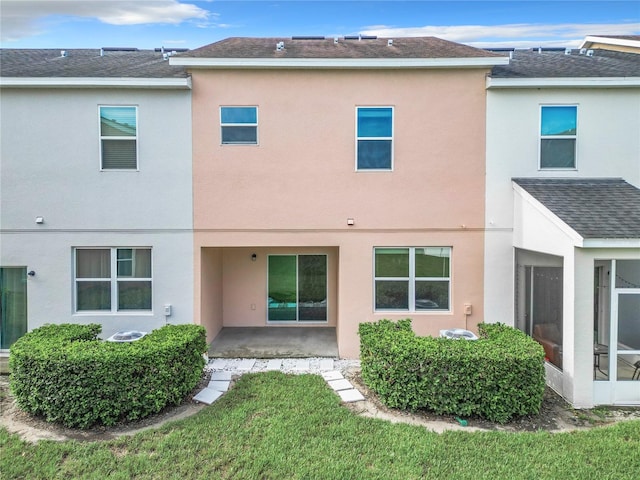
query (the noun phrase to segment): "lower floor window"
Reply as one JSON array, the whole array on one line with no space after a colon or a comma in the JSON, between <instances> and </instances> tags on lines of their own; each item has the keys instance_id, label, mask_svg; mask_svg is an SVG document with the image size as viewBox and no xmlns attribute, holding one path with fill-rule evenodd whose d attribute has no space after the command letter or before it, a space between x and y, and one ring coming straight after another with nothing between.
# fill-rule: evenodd
<instances>
[{"instance_id":1,"label":"lower floor window","mask_svg":"<svg viewBox=\"0 0 640 480\"><path fill-rule=\"evenodd\" d=\"M448 311L450 307L450 267L451 247L418 247L388 248L374 249L375 264L374 295L375 310L430 311Z\"/></svg>"},{"instance_id":2,"label":"lower floor window","mask_svg":"<svg viewBox=\"0 0 640 480\"><path fill-rule=\"evenodd\" d=\"M152 305L152 285L151 248L113 248L75 248L75 312L89 312L93 311L108 312L135 311L151 311Z\"/></svg>"}]
</instances>

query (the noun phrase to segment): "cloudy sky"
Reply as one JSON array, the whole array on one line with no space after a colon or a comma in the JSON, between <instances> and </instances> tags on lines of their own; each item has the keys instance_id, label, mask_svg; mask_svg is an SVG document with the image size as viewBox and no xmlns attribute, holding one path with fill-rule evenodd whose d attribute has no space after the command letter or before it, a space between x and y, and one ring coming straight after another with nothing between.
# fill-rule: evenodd
<instances>
[{"instance_id":1,"label":"cloudy sky","mask_svg":"<svg viewBox=\"0 0 640 480\"><path fill-rule=\"evenodd\" d=\"M298 35L323 35L328 37L361 34L392 37L433 35L450 40L482 47L500 47L577 46L588 34L640 34L640 0L512 1L433 1L411 0L407 1L335 0L312 1L302 0L265 0L259 1L225 0L0 0L0 19L1 47L6 48L96 48L107 46L149 48L164 46L170 48L195 48L230 36L287 37Z\"/></svg>"}]
</instances>

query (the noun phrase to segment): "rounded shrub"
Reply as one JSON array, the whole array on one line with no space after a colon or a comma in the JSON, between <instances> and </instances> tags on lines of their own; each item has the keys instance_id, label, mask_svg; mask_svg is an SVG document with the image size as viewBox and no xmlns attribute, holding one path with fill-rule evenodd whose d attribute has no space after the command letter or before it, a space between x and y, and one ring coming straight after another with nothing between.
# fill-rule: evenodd
<instances>
[{"instance_id":1,"label":"rounded shrub","mask_svg":"<svg viewBox=\"0 0 640 480\"><path fill-rule=\"evenodd\" d=\"M472 341L415 336L409 320L392 321L384 319L374 323L363 323L359 325L361 370L364 383L377 393L382 402L389 407L403 409L426 409L436 413L480 417L503 423L514 417L539 413L545 386L544 351L540 345L521 331L502 324L479 324L480 340Z\"/></svg>"},{"instance_id":2,"label":"rounded shrub","mask_svg":"<svg viewBox=\"0 0 640 480\"><path fill-rule=\"evenodd\" d=\"M206 333L203 327L195 325L168 325L153 331L136 342L120 343L102 341L97 337L101 330L100 325L57 324L44 326L27 333L10 347L10 387L18 405L27 412L69 427L87 428L96 424L112 425L120 421L137 420L158 412L168 405L178 405L197 384L201 378L205 361L203 355L206 351Z\"/></svg>"}]
</instances>

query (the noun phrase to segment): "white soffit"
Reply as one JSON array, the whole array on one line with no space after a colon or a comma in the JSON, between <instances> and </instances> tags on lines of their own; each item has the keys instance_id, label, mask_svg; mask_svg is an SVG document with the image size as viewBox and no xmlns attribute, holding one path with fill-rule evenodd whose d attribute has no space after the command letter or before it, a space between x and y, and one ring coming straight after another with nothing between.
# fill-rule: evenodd
<instances>
[{"instance_id":1,"label":"white soffit","mask_svg":"<svg viewBox=\"0 0 640 480\"><path fill-rule=\"evenodd\" d=\"M43 88L101 88L105 87L134 88L188 89L191 89L191 78L160 78L104 77L0 77L0 87Z\"/></svg>"},{"instance_id":2,"label":"white soffit","mask_svg":"<svg viewBox=\"0 0 640 480\"><path fill-rule=\"evenodd\" d=\"M363 68L374 68L378 69L393 68L484 68L500 65L505 65L509 64L509 57L503 57L440 58L356 59L348 58L299 58L283 59L261 58L215 58L173 57L169 59L170 65L197 68L338 68L354 69Z\"/></svg>"},{"instance_id":3,"label":"white soffit","mask_svg":"<svg viewBox=\"0 0 640 480\"><path fill-rule=\"evenodd\" d=\"M640 77L559 77L537 78L493 78L489 76L486 81L486 89L507 88L574 88L578 87L583 88L610 88L633 87L640 87Z\"/></svg>"},{"instance_id":4,"label":"white soffit","mask_svg":"<svg viewBox=\"0 0 640 480\"><path fill-rule=\"evenodd\" d=\"M525 202L529 204L543 216L566 235L573 243L575 247L583 247L584 238L559 217L523 188L513 181L512 183L515 194L521 197Z\"/></svg>"}]
</instances>

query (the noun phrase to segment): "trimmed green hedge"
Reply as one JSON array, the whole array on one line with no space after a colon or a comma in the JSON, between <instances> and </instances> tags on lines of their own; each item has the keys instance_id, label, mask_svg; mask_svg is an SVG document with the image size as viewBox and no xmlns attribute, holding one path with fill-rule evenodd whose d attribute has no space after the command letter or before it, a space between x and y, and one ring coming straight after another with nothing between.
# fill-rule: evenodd
<instances>
[{"instance_id":1,"label":"trimmed green hedge","mask_svg":"<svg viewBox=\"0 0 640 480\"><path fill-rule=\"evenodd\" d=\"M415 336L411 326L411 319L394 322L387 320L359 324L361 370L363 379L367 386L377 393L382 402L389 407L403 409L426 409L439 414L451 414L461 416L476 416L503 423L514 417L539 413L545 388L544 351L540 345L522 332L502 324L479 324L480 339L473 341Z\"/></svg>"},{"instance_id":2,"label":"trimmed green hedge","mask_svg":"<svg viewBox=\"0 0 640 480\"><path fill-rule=\"evenodd\" d=\"M18 405L27 412L44 417L47 421L59 423L69 427L87 428L95 424L112 425L123 420L136 420L158 412L168 405L178 405L197 384L201 378L205 361L202 354L206 351L206 336L204 327L193 325L168 325L153 331L136 342L124 343L107 342L97 339L102 327L96 324L84 325L61 324L44 326L26 334L10 347L10 387Z\"/></svg>"}]
</instances>

